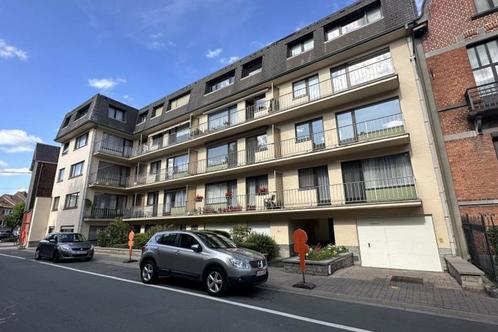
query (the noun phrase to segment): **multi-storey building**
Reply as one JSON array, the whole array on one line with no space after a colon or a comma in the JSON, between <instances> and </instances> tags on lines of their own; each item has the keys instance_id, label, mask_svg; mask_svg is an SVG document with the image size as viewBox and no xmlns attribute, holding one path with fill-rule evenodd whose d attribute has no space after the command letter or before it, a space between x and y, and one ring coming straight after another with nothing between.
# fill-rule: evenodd
<instances>
[{"instance_id":1,"label":"multi-storey building","mask_svg":"<svg viewBox=\"0 0 498 332\"><path fill-rule=\"evenodd\" d=\"M432 0L425 2L424 14L420 19L414 33L418 36L420 62L429 97L434 124L443 162L447 163L449 193L455 193L449 198L455 202L457 213L466 214L489 213L498 214L498 43L498 2L489 0Z\"/></svg>"},{"instance_id":2,"label":"multi-storey building","mask_svg":"<svg viewBox=\"0 0 498 332\"><path fill-rule=\"evenodd\" d=\"M185 229L212 228L228 230L236 224L247 224L255 231L271 235L281 247L281 256L290 255L291 233L299 227L307 231L310 243L333 243L348 247L364 266L416 269L437 271L443 268L441 256L456 252L437 159L432 148L432 136L415 66L409 25L417 17L413 0L364 0L345 8L139 110L98 95L66 115L56 139L62 146L49 226L58 231L71 230L82 232L91 239L118 215L140 232L155 224L173 224Z\"/></svg>"}]
</instances>

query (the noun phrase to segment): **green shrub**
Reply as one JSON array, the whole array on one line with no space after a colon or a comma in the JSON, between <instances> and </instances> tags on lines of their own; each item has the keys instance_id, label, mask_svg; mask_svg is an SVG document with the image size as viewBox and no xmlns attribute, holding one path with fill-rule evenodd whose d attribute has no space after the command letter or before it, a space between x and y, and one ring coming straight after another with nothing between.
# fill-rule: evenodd
<instances>
[{"instance_id":1,"label":"green shrub","mask_svg":"<svg viewBox=\"0 0 498 332\"><path fill-rule=\"evenodd\" d=\"M251 228L246 225L235 225L232 229L230 233L233 241L236 245L241 246L245 241L246 243L247 239L251 233Z\"/></svg>"},{"instance_id":2,"label":"green shrub","mask_svg":"<svg viewBox=\"0 0 498 332\"><path fill-rule=\"evenodd\" d=\"M490 245L494 248L496 254L498 255L498 226L494 226L496 227L489 227L487 230L487 234L489 241Z\"/></svg>"},{"instance_id":3,"label":"green shrub","mask_svg":"<svg viewBox=\"0 0 498 332\"><path fill-rule=\"evenodd\" d=\"M147 243L149 239L145 233L136 233L134 239L134 248L136 249L140 249Z\"/></svg>"},{"instance_id":4,"label":"green shrub","mask_svg":"<svg viewBox=\"0 0 498 332\"><path fill-rule=\"evenodd\" d=\"M248 235L246 240L240 246L257 251L265 255L268 261L270 261L275 258L279 256L279 247L276 243L273 238L268 235L253 232Z\"/></svg>"},{"instance_id":5,"label":"green shrub","mask_svg":"<svg viewBox=\"0 0 498 332\"><path fill-rule=\"evenodd\" d=\"M174 225L166 224L164 225L157 225L150 228L145 232L147 239L146 243L154 234L159 232L166 231L176 230L178 228Z\"/></svg>"},{"instance_id":6,"label":"green shrub","mask_svg":"<svg viewBox=\"0 0 498 332\"><path fill-rule=\"evenodd\" d=\"M116 218L116 220L109 225L106 229L100 232L97 236L97 245L104 247L115 247L119 245L127 244L128 240L128 236L130 229L130 225L125 222L120 218Z\"/></svg>"},{"instance_id":7,"label":"green shrub","mask_svg":"<svg viewBox=\"0 0 498 332\"><path fill-rule=\"evenodd\" d=\"M335 257L342 253L348 252L346 248L342 246L337 246L330 244L326 245L328 246L322 247L320 245L314 246L316 247L311 247L306 255L306 259L308 260L312 260L317 261L330 259Z\"/></svg>"}]
</instances>

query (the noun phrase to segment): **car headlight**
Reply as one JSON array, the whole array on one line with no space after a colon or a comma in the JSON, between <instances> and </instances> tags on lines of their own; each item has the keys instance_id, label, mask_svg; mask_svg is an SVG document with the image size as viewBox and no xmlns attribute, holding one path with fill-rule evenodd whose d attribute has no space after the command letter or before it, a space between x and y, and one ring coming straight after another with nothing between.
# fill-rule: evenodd
<instances>
[{"instance_id":1,"label":"car headlight","mask_svg":"<svg viewBox=\"0 0 498 332\"><path fill-rule=\"evenodd\" d=\"M230 258L230 263L236 268L242 270L250 270L251 268L249 262L249 261L241 259L235 258Z\"/></svg>"},{"instance_id":2,"label":"car headlight","mask_svg":"<svg viewBox=\"0 0 498 332\"><path fill-rule=\"evenodd\" d=\"M61 245L60 248L63 250L68 251L72 250L70 249L72 248L66 245Z\"/></svg>"}]
</instances>

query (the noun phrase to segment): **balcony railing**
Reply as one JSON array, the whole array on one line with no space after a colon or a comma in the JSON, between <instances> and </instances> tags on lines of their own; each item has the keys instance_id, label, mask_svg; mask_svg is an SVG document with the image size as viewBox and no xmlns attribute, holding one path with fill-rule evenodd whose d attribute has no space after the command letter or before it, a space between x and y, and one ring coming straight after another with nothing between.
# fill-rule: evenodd
<instances>
[{"instance_id":1,"label":"balcony railing","mask_svg":"<svg viewBox=\"0 0 498 332\"><path fill-rule=\"evenodd\" d=\"M108 142L102 141L98 141L95 143L95 147L94 151L102 153L116 156L126 158L128 158L132 156L133 148L130 146L124 146L121 144L116 144Z\"/></svg>"},{"instance_id":2,"label":"balcony railing","mask_svg":"<svg viewBox=\"0 0 498 332\"><path fill-rule=\"evenodd\" d=\"M131 186L149 184L186 177L257 164L265 162L330 150L356 143L371 141L404 133L404 125L402 113L391 115L342 127L312 134L299 139L293 138L283 140L261 146L257 146L222 155L210 156L206 159L180 164L170 168L164 168L155 173L145 175L133 176L129 182ZM105 179L101 179L100 183L106 183Z\"/></svg>"},{"instance_id":3,"label":"balcony railing","mask_svg":"<svg viewBox=\"0 0 498 332\"><path fill-rule=\"evenodd\" d=\"M194 138L209 134L244 123L261 118L295 107L300 106L344 92L357 87L386 77L395 73L392 65L391 56L378 61L359 66L346 72L334 75L331 79L324 80L301 89L284 94L274 99L265 100L237 111L230 114L221 114L217 117L206 120L191 126L189 135L184 135L181 140L164 139L156 144L144 144L134 148L131 156L138 156Z\"/></svg>"},{"instance_id":4,"label":"balcony railing","mask_svg":"<svg viewBox=\"0 0 498 332\"><path fill-rule=\"evenodd\" d=\"M174 208L164 204L159 204L152 206L134 208L125 212L124 218L155 218L163 216L194 216L220 214L266 212L274 212L287 210L310 209L319 209L357 204L375 204L395 202L412 201L417 199L414 176L400 178L384 179L336 184L328 186L311 187L302 189L295 189L275 191L266 191L252 194L236 195L229 193L222 197L206 197L201 200L180 202Z\"/></svg>"},{"instance_id":5,"label":"balcony railing","mask_svg":"<svg viewBox=\"0 0 498 332\"><path fill-rule=\"evenodd\" d=\"M85 218L90 219L114 219L118 217L123 217L125 211L124 209L108 208L104 208L90 207L92 208L85 209L84 216Z\"/></svg>"},{"instance_id":6,"label":"balcony railing","mask_svg":"<svg viewBox=\"0 0 498 332\"><path fill-rule=\"evenodd\" d=\"M466 92L466 98L470 112L477 115L490 111L498 111L498 82L491 83L468 89Z\"/></svg>"},{"instance_id":7,"label":"balcony railing","mask_svg":"<svg viewBox=\"0 0 498 332\"><path fill-rule=\"evenodd\" d=\"M111 172L99 173L98 172L90 174L89 183L91 185L105 186L112 187L120 187L125 188L130 186L130 177L126 176L122 176L119 174L112 174Z\"/></svg>"}]
</instances>

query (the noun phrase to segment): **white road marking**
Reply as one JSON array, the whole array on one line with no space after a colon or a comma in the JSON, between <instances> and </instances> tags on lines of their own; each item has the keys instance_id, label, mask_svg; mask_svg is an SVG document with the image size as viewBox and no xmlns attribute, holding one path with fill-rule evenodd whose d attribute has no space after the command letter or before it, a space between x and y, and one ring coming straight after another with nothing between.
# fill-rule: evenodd
<instances>
[{"instance_id":1,"label":"white road marking","mask_svg":"<svg viewBox=\"0 0 498 332\"><path fill-rule=\"evenodd\" d=\"M82 270L41 261L33 261L19 256L4 254L0 253L0 256L3 256L32 262L86 274L120 281L141 286L150 287L196 297L212 301L262 312L274 315L315 324L353 332L372 332L372 331L345 325L319 320L311 318L274 310L228 300L188 291L173 288L164 286L145 284L141 282L103 274Z\"/></svg>"}]
</instances>

